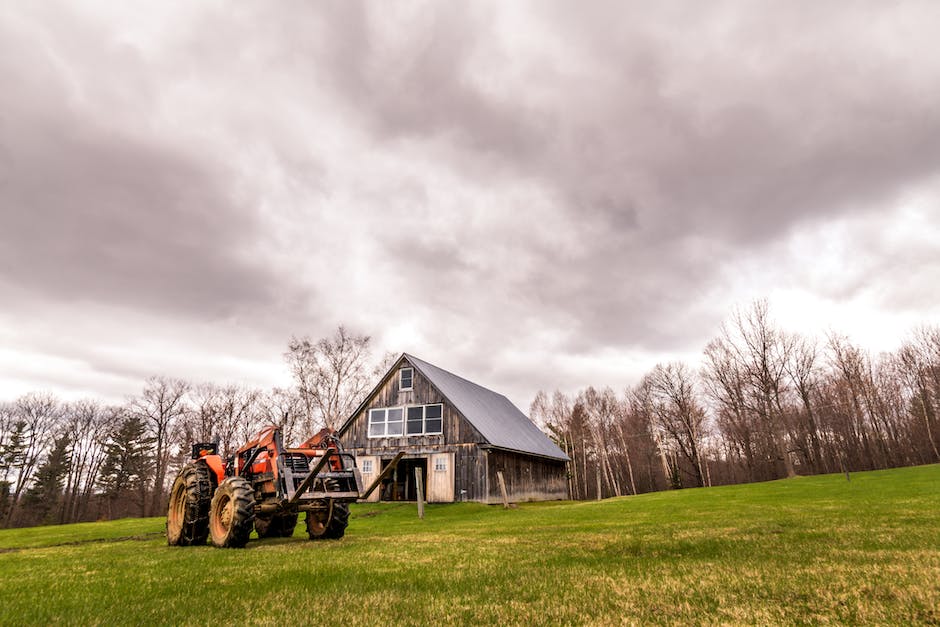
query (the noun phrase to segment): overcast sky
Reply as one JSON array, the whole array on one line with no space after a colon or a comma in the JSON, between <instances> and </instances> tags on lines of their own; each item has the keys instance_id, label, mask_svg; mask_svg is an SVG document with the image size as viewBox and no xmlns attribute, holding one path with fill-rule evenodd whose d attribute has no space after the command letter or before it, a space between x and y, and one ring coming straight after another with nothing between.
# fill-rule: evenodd
<instances>
[{"instance_id":1,"label":"overcast sky","mask_svg":"<svg viewBox=\"0 0 940 627\"><path fill-rule=\"evenodd\" d=\"M589 384L624 388L662 360L685 359L697 366L701 350L733 308L767 296L776 320L787 329L821 333L833 327L874 351L895 348L915 325L940 323L940 10L939 2L590 2L341 2L5 2L0 14L0 400L36 389L117 401L138 391L151 373L265 387L291 384L281 356L291 335L324 336L341 324L373 337L376 353L405 351L506 394L525 410L538 389L574 391Z\"/></svg>"}]
</instances>

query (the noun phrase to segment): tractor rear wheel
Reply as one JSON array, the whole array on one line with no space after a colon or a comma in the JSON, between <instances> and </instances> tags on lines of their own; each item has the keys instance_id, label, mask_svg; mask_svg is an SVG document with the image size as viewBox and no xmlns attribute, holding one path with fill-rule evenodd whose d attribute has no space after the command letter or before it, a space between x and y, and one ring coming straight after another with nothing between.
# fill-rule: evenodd
<instances>
[{"instance_id":1,"label":"tractor rear wheel","mask_svg":"<svg viewBox=\"0 0 940 627\"><path fill-rule=\"evenodd\" d=\"M311 540L328 539L339 539L343 537L348 524L349 515L350 515L348 503L338 503L332 502L328 512L328 518L325 520L321 517L316 516L313 512L308 512L306 522L308 535Z\"/></svg>"},{"instance_id":2,"label":"tractor rear wheel","mask_svg":"<svg viewBox=\"0 0 940 627\"><path fill-rule=\"evenodd\" d=\"M171 546L205 545L209 531L209 512L212 495L212 483L209 469L205 463L190 463L183 467L175 480L171 490L167 519L167 542Z\"/></svg>"},{"instance_id":3,"label":"tractor rear wheel","mask_svg":"<svg viewBox=\"0 0 940 627\"><path fill-rule=\"evenodd\" d=\"M286 515L278 515L267 517L255 517L254 526L259 538L282 537L291 537L297 524L298 514L290 514Z\"/></svg>"},{"instance_id":4,"label":"tractor rear wheel","mask_svg":"<svg viewBox=\"0 0 940 627\"><path fill-rule=\"evenodd\" d=\"M229 477L219 485L212 500L209 515L209 529L213 546L224 548L239 548L244 546L247 542L253 526L254 518L254 500L253 491L249 482L242 477Z\"/></svg>"}]
</instances>

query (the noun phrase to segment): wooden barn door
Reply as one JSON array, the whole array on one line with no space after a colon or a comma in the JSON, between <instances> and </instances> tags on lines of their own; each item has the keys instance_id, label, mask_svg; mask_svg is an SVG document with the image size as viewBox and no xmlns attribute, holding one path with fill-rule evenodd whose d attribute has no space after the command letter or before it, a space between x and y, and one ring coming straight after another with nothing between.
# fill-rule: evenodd
<instances>
[{"instance_id":1,"label":"wooden barn door","mask_svg":"<svg viewBox=\"0 0 940 627\"><path fill-rule=\"evenodd\" d=\"M356 460L357 467L359 468L362 478L363 488L367 488L371 484L381 471L380 467L381 463L378 456L358 456ZM368 502L379 502L382 490L378 487L367 499Z\"/></svg>"},{"instance_id":2,"label":"wooden barn door","mask_svg":"<svg viewBox=\"0 0 940 627\"><path fill-rule=\"evenodd\" d=\"M428 490L427 501L434 503L454 502L454 453L437 453L429 455L428 462Z\"/></svg>"}]
</instances>

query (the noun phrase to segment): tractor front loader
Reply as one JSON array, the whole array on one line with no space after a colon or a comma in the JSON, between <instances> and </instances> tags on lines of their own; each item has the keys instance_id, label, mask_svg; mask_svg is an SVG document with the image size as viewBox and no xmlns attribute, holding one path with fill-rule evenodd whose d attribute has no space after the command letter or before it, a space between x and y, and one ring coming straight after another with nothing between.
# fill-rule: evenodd
<instances>
[{"instance_id":1,"label":"tractor front loader","mask_svg":"<svg viewBox=\"0 0 940 627\"><path fill-rule=\"evenodd\" d=\"M224 462L218 453L216 443L196 443L192 448L193 461L182 468L171 489L167 525L167 538L170 545L204 545L208 537L216 547L244 547L253 528L259 538L292 536L300 512L306 513L306 529L310 540L342 538L348 525L350 503L368 496L388 474L401 457L401 452L368 489L363 490L362 480L353 456L343 452L334 431L324 429L296 448L285 448L279 427L267 427Z\"/></svg>"}]
</instances>

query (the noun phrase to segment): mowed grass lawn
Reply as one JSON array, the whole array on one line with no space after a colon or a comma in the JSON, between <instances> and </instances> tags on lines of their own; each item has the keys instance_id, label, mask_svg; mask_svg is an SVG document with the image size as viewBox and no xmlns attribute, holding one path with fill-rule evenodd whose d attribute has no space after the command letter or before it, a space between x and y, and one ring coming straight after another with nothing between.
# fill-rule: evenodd
<instances>
[{"instance_id":1,"label":"mowed grass lawn","mask_svg":"<svg viewBox=\"0 0 940 627\"><path fill-rule=\"evenodd\" d=\"M221 550L210 547L171 548L165 545L163 518L0 531L0 624L335 624L406 624L817 623L940 624L940 464L926 467L853 474L850 483L840 474L758 484L669 492L595 502L524 504L515 509L469 504L428 506L425 520L417 520L415 505L357 505L346 536L342 541L307 542L300 523L293 538L250 542L244 550Z\"/></svg>"}]
</instances>

